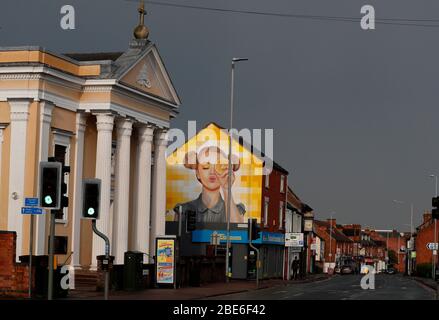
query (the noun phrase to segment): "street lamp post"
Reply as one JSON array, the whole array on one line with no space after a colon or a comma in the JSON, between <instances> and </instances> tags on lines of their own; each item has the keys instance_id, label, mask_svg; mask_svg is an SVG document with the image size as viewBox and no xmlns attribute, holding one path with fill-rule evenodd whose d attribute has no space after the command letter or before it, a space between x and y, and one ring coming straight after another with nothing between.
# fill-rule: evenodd
<instances>
[{"instance_id":1,"label":"street lamp post","mask_svg":"<svg viewBox=\"0 0 439 320\"><path fill-rule=\"evenodd\" d=\"M432 250L432 277L435 281L436 263L436 259L437 251L436 247L437 239L437 219L434 219L434 238L435 248L436 249ZM438 197L438 179L437 175L434 175L432 174L428 177L436 179L435 180L435 197Z\"/></svg>"},{"instance_id":2,"label":"street lamp post","mask_svg":"<svg viewBox=\"0 0 439 320\"><path fill-rule=\"evenodd\" d=\"M411 247L413 244L413 234L414 230L413 225L413 218L414 206L412 202L410 205L411 212L410 219L410 239L409 241ZM407 262L408 262L407 266L408 270L407 269L408 275L411 275L412 262L411 259L411 251L412 249L407 248ZM393 200L394 203L401 204L405 204L405 202L397 200Z\"/></svg>"},{"instance_id":3,"label":"street lamp post","mask_svg":"<svg viewBox=\"0 0 439 320\"><path fill-rule=\"evenodd\" d=\"M330 229L329 236L330 234L329 249L329 260L330 266L327 267L329 268L331 267L332 259L332 224L333 214L335 214L335 212L331 212L330 217Z\"/></svg>"},{"instance_id":4,"label":"street lamp post","mask_svg":"<svg viewBox=\"0 0 439 320\"><path fill-rule=\"evenodd\" d=\"M231 163L232 159L231 155L232 151L232 135L233 121L234 99L234 77L235 63L241 61L247 61L247 58L232 58L231 75L231 91L230 114L229 144L228 165L228 185L227 208L227 228L226 251L226 260L225 265L226 277L226 281L229 282L230 280L230 270L229 265L230 257L229 259L230 251L230 227L231 205L231 200L232 194L231 196L232 173L232 167Z\"/></svg>"}]
</instances>

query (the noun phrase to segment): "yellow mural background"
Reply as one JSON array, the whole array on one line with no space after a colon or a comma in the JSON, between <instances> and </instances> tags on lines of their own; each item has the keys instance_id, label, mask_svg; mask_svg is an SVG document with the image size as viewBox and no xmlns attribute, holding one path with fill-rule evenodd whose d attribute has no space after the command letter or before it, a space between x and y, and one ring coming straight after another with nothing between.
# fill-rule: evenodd
<instances>
[{"instance_id":1,"label":"yellow mural background","mask_svg":"<svg viewBox=\"0 0 439 320\"><path fill-rule=\"evenodd\" d=\"M196 199L202 191L202 186L196 177L195 171L184 167L184 157L188 151L195 150L209 140L216 141L220 146L224 146L223 150L228 150L228 137L227 132L214 124L209 124L196 135L188 140L184 145L178 148L171 154L167 158L167 189L166 210L171 211L177 204L187 202ZM245 221L249 218L256 218L260 223L261 209L262 185L262 176L260 173L264 163L243 146L236 141L232 139L232 154L238 155L240 160L240 166L239 170L235 172L235 181L232 187L232 192L235 203L243 203L246 209ZM168 214L166 218L167 221L173 221L174 217Z\"/></svg>"}]
</instances>

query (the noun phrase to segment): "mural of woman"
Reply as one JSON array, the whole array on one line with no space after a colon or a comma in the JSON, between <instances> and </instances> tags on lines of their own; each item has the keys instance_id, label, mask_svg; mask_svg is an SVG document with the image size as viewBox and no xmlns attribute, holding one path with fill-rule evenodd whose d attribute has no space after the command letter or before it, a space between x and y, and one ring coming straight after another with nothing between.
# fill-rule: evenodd
<instances>
[{"instance_id":1,"label":"mural of woman","mask_svg":"<svg viewBox=\"0 0 439 320\"><path fill-rule=\"evenodd\" d=\"M182 204L177 204L173 211L178 212L178 207L181 205L184 213L188 210L192 210L196 212L197 222L202 223L227 223L226 208L229 195L228 192L228 157L218 146L212 145L205 145L197 151L189 151L186 155L184 161L184 166L188 169L195 170L196 177L202 186L201 194L195 199ZM230 221L233 223L244 223L246 209L242 203L236 204L232 193L231 198L231 216ZM232 186L235 180L235 172L239 170L240 165L239 158L232 154Z\"/></svg>"}]
</instances>

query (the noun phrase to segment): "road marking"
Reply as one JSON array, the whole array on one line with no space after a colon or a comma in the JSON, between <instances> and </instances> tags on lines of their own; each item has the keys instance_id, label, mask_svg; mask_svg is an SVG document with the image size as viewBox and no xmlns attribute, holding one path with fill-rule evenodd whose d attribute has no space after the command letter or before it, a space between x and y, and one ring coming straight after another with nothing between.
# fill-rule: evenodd
<instances>
[{"instance_id":1,"label":"road marking","mask_svg":"<svg viewBox=\"0 0 439 320\"><path fill-rule=\"evenodd\" d=\"M298 297L297 296L303 295L303 293L297 293L292 296Z\"/></svg>"},{"instance_id":2,"label":"road marking","mask_svg":"<svg viewBox=\"0 0 439 320\"><path fill-rule=\"evenodd\" d=\"M281 290L283 291L278 291L271 293L273 294L286 293L289 291Z\"/></svg>"}]
</instances>

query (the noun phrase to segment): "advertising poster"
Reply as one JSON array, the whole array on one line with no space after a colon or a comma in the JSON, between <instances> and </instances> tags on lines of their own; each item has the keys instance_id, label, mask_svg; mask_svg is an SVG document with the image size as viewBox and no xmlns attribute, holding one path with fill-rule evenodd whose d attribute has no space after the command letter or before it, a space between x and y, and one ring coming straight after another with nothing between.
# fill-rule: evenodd
<instances>
[{"instance_id":1,"label":"advertising poster","mask_svg":"<svg viewBox=\"0 0 439 320\"><path fill-rule=\"evenodd\" d=\"M174 280L175 260L175 239L165 238L157 238L157 259L156 274L157 284L173 284L175 279Z\"/></svg>"},{"instance_id":2,"label":"advertising poster","mask_svg":"<svg viewBox=\"0 0 439 320\"><path fill-rule=\"evenodd\" d=\"M227 223L226 206L228 195L228 150L229 138L227 132L214 124L210 124L197 134L167 157L167 212L166 221L178 221L178 205L182 206L184 212L196 212L196 223L203 230L203 222L210 225L217 223ZM247 223L248 218L255 218L260 222L262 184L262 174L263 162L237 141L232 139L232 170L231 223Z\"/></svg>"},{"instance_id":3,"label":"advertising poster","mask_svg":"<svg viewBox=\"0 0 439 320\"><path fill-rule=\"evenodd\" d=\"M303 247L304 245L304 234L302 233L285 233L285 246L290 247Z\"/></svg>"}]
</instances>

